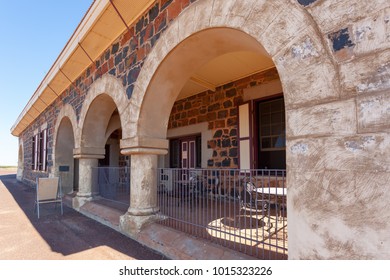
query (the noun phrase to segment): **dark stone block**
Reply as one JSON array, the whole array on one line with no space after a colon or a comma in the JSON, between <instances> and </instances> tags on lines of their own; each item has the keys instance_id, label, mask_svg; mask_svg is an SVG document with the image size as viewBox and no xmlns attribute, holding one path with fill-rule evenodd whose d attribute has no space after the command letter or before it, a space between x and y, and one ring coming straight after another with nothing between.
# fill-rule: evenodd
<instances>
[{"instance_id":1,"label":"dark stone block","mask_svg":"<svg viewBox=\"0 0 390 280\"><path fill-rule=\"evenodd\" d=\"M236 92L237 93L235 88L231 89L227 91L226 92L226 97L232 97L236 96Z\"/></svg>"},{"instance_id":2,"label":"dark stone block","mask_svg":"<svg viewBox=\"0 0 390 280\"><path fill-rule=\"evenodd\" d=\"M105 60L108 60L110 56L110 50L107 50L105 53Z\"/></svg>"},{"instance_id":3,"label":"dark stone block","mask_svg":"<svg viewBox=\"0 0 390 280\"><path fill-rule=\"evenodd\" d=\"M213 167L214 165L214 160L208 160L207 165L209 167Z\"/></svg>"},{"instance_id":4,"label":"dark stone block","mask_svg":"<svg viewBox=\"0 0 390 280\"><path fill-rule=\"evenodd\" d=\"M317 1L318 0L298 0L298 3L304 6L307 6Z\"/></svg>"},{"instance_id":5,"label":"dark stone block","mask_svg":"<svg viewBox=\"0 0 390 280\"><path fill-rule=\"evenodd\" d=\"M217 130L214 135L214 138L218 138L222 136L223 131L221 130Z\"/></svg>"},{"instance_id":6,"label":"dark stone block","mask_svg":"<svg viewBox=\"0 0 390 280\"><path fill-rule=\"evenodd\" d=\"M122 53L119 53L119 54L115 56L115 66L116 66L122 61L123 57Z\"/></svg>"},{"instance_id":7,"label":"dark stone block","mask_svg":"<svg viewBox=\"0 0 390 280\"><path fill-rule=\"evenodd\" d=\"M115 43L112 47L111 53L114 54L119 50L119 43Z\"/></svg>"},{"instance_id":8,"label":"dark stone block","mask_svg":"<svg viewBox=\"0 0 390 280\"><path fill-rule=\"evenodd\" d=\"M127 80L128 84L132 84L136 81L141 70L142 69L138 66L135 67L129 71L127 78Z\"/></svg>"},{"instance_id":9,"label":"dark stone block","mask_svg":"<svg viewBox=\"0 0 390 280\"><path fill-rule=\"evenodd\" d=\"M228 111L226 110L222 110L224 111L219 111L218 114L218 119L223 119L227 117L228 113Z\"/></svg>"},{"instance_id":10,"label":"dark stone block","mask_svg":"<svg viewBox=\"0 0 390 280\"><path fill-rule=\"evenodd\" d=\"M231 100L228 100L223 103L224 108L228 108L232 106L233 106L233 104Z\"/></svg>"},{"instance_id":11,"label":"dark stone block","mask_svg":"<svg viewBox=\"0 0 390 280\"><path fill-rule=\"evenodd\" d=\"M336 32L329 34L328 37L332 42L332 46L335 53L336 52L340 50L345 48L352 47L355 45L351 40L349 35L349 31L347 27Z\"/></svg>"},{"instance_id":12,"label":"dark stone block","mask_svg":"<svg viewBox=\"0 0 390 280\"><path fill-rule=\"evenodd\" d=\"M158 33L154 35L151 39L151 46L153 47L160 37L161 33Z\"/></svg>"},{"instance_id":13,"label":"dark stone block","mask_svg":"<svg viewBox=\"0 0 390 280\"><path fill-rule=\"evenodd\" d=\"M231 149L230 149L229 153L229 157L234 157L232 158L237 157L238 153L238 152L237 148L233 148Z\"/></svg>"},{"instance_id":14,"label":"dark stone block","mask_svg":"<svg viewBox=\"0 0 390 280\"><path fill-rule=\"evenodd\" d=\"M230 83L223 85L223 89L227 89L232 87L234 84L232 81L231 83Z\"/></svg>"},{"instance_id":15,"label":"dark stone block","mask_svg":"<svg viewBox=\"0 0 390 280\"><path fill-rule=\"evenodd\" d=\"M116 69L114 68L112 69L108 72L110 75L116 76Z\"/></svg>"},{"instance_id":16,"label":"dark stone block","mask_svg":"<svg viewBox=\"0 0 390 280\"><path fill-rule=\"evenodd\" d=\"M236 107L231 109L230 110L230 116L237 116L237 108Z\"/></svg>"},{"instance_id":17,"label":"dark stone block","mask_svg":"<svg viewBox=\"0 0 390 280\"><path fill-rule=\"evenodd\" d=\"M231 163L231 159L229 158L225 158L222 162L222 167L230 167Z\"/></svg>"},{"instance_id":18,"label":"dark stone block","mask_svg":"<svg viewBox=\"0 0 390 280\"><path fill-rule=\"evenodd\" d=\"M161 11L162 10L163 10L171 4L173 0L164 0L166 1L162 1Z\"/></svg>"},{"instance_id":19,"label":"dark stone block","mask_svg":"<svg viewBox=\"0 0 390 280\"><path fill-rule=\"evenodd\" d=\"M157 3L156 2L155 6L152 7L149 11L149 20L150 22L154 21L154 19L158 16L159 12L159 4Z\"/></svg>"},{"instance_id":20,"label":"dark stone block","mask_svg":"<svg viewBox=\"0 0 390 280\"><path fill-rule=\"evenodd\" d=\"M138 33L143 29L145 20L143 16L136 24L136 33Z\"/></svg>"},{"instance_id":21,"label":"dark stone block","mask_svg":"<svg viewBox=\"0 0 390 280\"><path fill-rule=\"evenodd\" d=\"M235 117L231 118L230 117L227 121L227 126L231 127L229 126L235 126L237 123L237 118Z\"/></svg>"},{"instance_id":22,"label":"dark stone block","mask_svg":"<svg viewBox=\"0 0 390 280\"><path fill-rule=\"evenodd\" d=\"M192 107L191 102L186 102L184 105L184 109L187 110L191 108Z\"/></svg>"},{"instance_id":23,"label":"dark stone block","mask_svg":"<svg viewBox=\"0 0 390 280\"><path fill-rule=\"evenodd\" d=\"M134 89L134 85L130 85L126 90L126 92L128 99L130 99L132 95Z\"/></svg>"},{"instance_id":24,"label":"dark stone block","mask_svg":"<svg viewBox=\"0 0 390 280\"><path fill-rule=\"evenodd\" d=\"M231 142L230 138L225 138L227 139L223 139L222 142L222 147L227 148L225 147L230 147L231 146Z\"/></svg>"},{"instance_id":25,"label":"dark stone block","mask_svg":"<svg viewBox=\"0 0 390 280\"><path fill-rule=\"evenodd\" d=\"M129 46L125 46L127 47L124 47L122 53L124 58L125 57L126 57L128 53L129 49Z\"/></svg>"},{"instance_id":26,"label":"dark stone block","mask_svg":"<svg viewBox=\"0 0 390 280\"><path fill-rule=\"evenodd\" d=\"M216 104L213 104L209 106L208 107L208 112L210 112L220 109L220 104L218 103L214 103Z\"/></svg>"}]
</instances>

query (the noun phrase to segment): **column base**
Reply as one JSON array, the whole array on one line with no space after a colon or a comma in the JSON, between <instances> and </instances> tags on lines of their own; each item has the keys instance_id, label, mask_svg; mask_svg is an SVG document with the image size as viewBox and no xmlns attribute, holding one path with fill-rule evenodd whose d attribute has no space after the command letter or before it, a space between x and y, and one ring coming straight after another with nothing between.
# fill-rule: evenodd
<instances>
[{"instance_id":1,"label":"column base","mask_svg":"<svg viewBox=\"0 0 390 280\"><path fill-rule=\"evenodd\" d=\"M121 216L120 217L120 222L119 227L121 232L126 235L133 238L137 238L143 226L154 222L158 220L159 219L157 214L156 213L145 215L135 215L128 212L127 213Z\"/></svg>"},{"instance_id":2,"label":"column base","mask_svg":"<svg viewBox=\"0 0 390 280\"><path fill-rule=\"evenodd\" d=\"M92 200L93 198L92 194L77 194L72 200L72 207L77 210L78 210L87 202Z\"/></svg>"}]
</instances>

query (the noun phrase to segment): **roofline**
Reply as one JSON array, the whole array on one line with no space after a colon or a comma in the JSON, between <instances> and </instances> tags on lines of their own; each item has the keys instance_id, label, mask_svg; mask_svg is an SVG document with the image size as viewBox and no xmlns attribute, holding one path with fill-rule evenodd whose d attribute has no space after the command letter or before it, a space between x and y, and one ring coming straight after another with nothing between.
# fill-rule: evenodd
<instances>
[{"instance_id":1,"label":"roofline","mask_svg":"<svg viewBox=\"0 0 390 280\"><path fill-rule=\"evenodd\" d=\"M77 47L79 43L86 35L97 19L111 2L108 0L94 0L75 30L46 75L45 76L28 102L18 117L11 129L11 134L15 136L19 136L20 135L14 132L16 128L26 114L32 107L35 102L46 88L47 86L59 71L60 67L64 65L64 64Z\"/></svg>"}]
</instances>

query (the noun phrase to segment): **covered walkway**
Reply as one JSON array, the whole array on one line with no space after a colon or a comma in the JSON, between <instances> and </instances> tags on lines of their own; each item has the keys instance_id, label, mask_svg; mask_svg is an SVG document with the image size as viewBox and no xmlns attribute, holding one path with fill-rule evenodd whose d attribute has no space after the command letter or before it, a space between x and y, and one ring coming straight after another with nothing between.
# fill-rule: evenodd
<instances>
[{"instance_id":1,"label":"covered walkway","mask_svg":"<svg viewBox=\"0 0 390 280\"><path fill-rule=\"evenodd\" d=\"M118 232L118 226L119 216L124 213L108 201L101 201L86 203L80 210L81 214L69 207L64 207L64 215L62 216L50 206L43 208L39 221L33 211L34 197L34 189L22 183L17 182L14 170L0 170L0 217L1 222L0 233L0 259L6 260L139 260L196 259L247 259L251 257L219 246L190 237L182 233L157 224L148 225L140 234L138 242ZM94 217L98 222L88 217Z\"/></svg>"}]
</instances>

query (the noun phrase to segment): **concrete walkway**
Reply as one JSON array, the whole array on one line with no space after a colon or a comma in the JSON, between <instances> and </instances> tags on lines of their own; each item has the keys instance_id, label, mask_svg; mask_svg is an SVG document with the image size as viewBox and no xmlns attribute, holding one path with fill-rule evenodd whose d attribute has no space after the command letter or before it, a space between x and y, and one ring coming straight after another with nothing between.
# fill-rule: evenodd
<instances>
[{"instance_id":1,"label":"concrete walkway","mask_svg":"<svg viewBox=\"0 0 390 280\"><path fill-rule=\"evenodd\" d=\"M71 259L82 260L102 260L111 259L116 260L139 259L161 260L165 259L190 260L249 260L254 258L234 250L214 244L204 240L195 238L176 230L157 224L150 224L142 229L138 236L137 241L119 233L119 217L125 210L121 211L105 206L93 201L86 204L77 212L66 204L70 205L69 201L65 200L64 207L64 215L61 216L59 206L56 210L51 204L41 206L40 220L34 212L34 203L35 189L19 182L16 180L15 171L0 170L0 259L55 260Z\"/></svg>"},{"instance_id":2,"label":"concrete walkway","mask_svg":"<svg viewBox=\"0 0 390 280\"><path fill-rule=\"evenodd\" d=\"M1 169L0 174L0 260L119 260L129 260L133 259L146 260L157 260L166 259L164 256L140 244L116 231L85 216L68 207L64 207L64 215L61 216L59 208L54 209L53 205L43 205L39 221L34 211L34 189L18 182L13 170Z\"/></svg>"}]
</instances>

